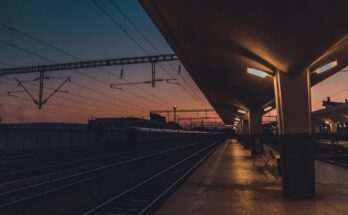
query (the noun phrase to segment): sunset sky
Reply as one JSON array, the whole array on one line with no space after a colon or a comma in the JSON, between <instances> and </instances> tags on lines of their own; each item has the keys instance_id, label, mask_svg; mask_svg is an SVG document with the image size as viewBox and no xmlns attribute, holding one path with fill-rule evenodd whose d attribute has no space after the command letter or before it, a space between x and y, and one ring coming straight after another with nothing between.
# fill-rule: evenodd
<instances>
[{"instance_id":1,"label":"sunset sky","mask_svg":"<svg viewBox=\"0 0 348 215\"><path fill-rule=\"evenodd\" d=\"M123 1L119 0L107 0L97 1L99 5L107 11L120 26L142 46L141 48L133 41L97 7L89 0L76 0L72 1L64 0L33 0L29 1L13 0L2 0L0 10L0 67L21 66L79 61L77 59L91 60L96 59L130 57L160 54L169 54L173 52L150 19L136 0ZM149 85L125 86L122 90L110 89L109 84L116 83L146 81L151 79L151 64L129 65L123 67L125 80L120 79L120 66L110 67L103 69L83 69L78 73L71 71L50 72L45 75L52 79L45 81L45 97L67 77L71 75L72 81L63 87L69 93L57 93L40 111L26 93L15 93L16 97L7 95L8 91L23 90L17 86L13 76L0 77L0 112L3 122L33 122L44 121L67 122L85 122L91 117L110 117L125 116L148 117L149 110L171 109L173 105L177 105L178 109L203 108L212 108L183 67L179 76L178 74L179 61L169 63L161 63L161 67L157 66L157 78L177 78L180 85L160 83L154 89ZM341 72L312 88L312 102L313 110L321 109L321 100L332 94L332 100L343 101L347 96L347 90L348 72ZM11 27L56 47L74 56L70 56L13 31ZM39 90L36 82L28 81L23 83L36 98ZM17 75L18 79L22 81L32 80L37 74ZM181 114L179 118L206 116L203 114ZM146 39L133 28L132 21L146 37ZM208 115L215 118L215 112ZM127 18L122 15L121 11L126 14ZM221 120L212 120L217 122Z\"/></svg>"}]
</instances>

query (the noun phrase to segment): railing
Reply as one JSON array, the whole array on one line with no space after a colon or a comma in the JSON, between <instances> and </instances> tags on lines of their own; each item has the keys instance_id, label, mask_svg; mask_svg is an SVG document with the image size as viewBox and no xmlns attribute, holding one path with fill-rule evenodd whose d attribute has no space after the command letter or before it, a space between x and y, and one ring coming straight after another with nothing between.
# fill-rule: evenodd
<instances>
[{"instance_id":1,"label":"railing","mask_svg":"<svg viewBox=\"0 0 348 215\"><path fill-rule=\"evenodd\" d=\"M331 162L346 166L348 163L348 136L346 135L332 134L327 135L323 135L315 134L317 135L313 135L313 140L315 153L317 159Z\"/></svg>"}]
</instances>

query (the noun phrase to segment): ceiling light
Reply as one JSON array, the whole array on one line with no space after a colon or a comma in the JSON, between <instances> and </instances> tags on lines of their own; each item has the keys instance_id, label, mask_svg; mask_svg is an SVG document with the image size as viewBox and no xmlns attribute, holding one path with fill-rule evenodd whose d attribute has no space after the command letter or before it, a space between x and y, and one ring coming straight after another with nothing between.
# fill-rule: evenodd
<instances>
[{"instance_id":1,"label":"ceiling light","mask_svg":"<svg viewBox=\"0 0 348 215\"><path fill-rule=\"evenodd\" d=\"M265 72L257 69L251 68L247 68L247 73L260 77L264 78L268 76L269 75Z\"/></svg>"},{"instance_id":2,"label":"ceiling light","mask_svg":"<svg viewBox=\"0 0 348 215\"><path fill-rule=\"evenodd\" d=\"M242 114L245 114L247 112L245 110L239 109L238 112Z\"/></svg>"},{"instance_id":3,"label":"ceiling light","mask_svg":"<svg viewBox=\"0 0 348 215\"><path fill-rule=\"evenodd\" d=\"M274 107L270 106L267 106L269 107L264 108L265 113L266 112L272 109Z\"/></svg>"},{"instance_id":4,"label":"ceiling light","mask_svg":"<svg viewBox=\"0 0 348 215\"><path fill-rule=\"evenodd\" d=\"M337 60L331 62L327 64L326 64L323 66L315 70L314 72L318 74L322 73L331 69L332 68L336 67L338 64Z\"/></svg>"}]
</instances>

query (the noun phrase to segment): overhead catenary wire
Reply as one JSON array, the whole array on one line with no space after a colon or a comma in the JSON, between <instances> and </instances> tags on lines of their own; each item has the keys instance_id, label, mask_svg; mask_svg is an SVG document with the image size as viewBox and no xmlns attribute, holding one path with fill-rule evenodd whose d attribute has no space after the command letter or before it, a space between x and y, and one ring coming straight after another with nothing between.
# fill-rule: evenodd
<instances>
[{"instance_id":1,"label":"overhead catenary wire","mask_svg":"<svg viewBox=\"0 0 348 215\"><path fill-rule=\"evenodd\" d=\"M119 22L118 22L102 7L94 0L91 0L94 5L105 15L115 24L121 31L125 33L127 37L131 39L131 41L135 43L143 52L149 55L151 54L131 35ZM189 94L192 98L200 103L202 102L189 92L186 88L181 85L178 86L181 86L183 90ZM159 66L169 77L174 79L175 77L168 72L168 71L163 68L161 64L158 64Z\"/></svg>"},{"instance_id":2,"label":"overhead catenary wire","mask_svg":"<svg viewBox=\"0 0 348 215\"><path fill-rule=\"evenodd\" d=\"M30 54L35 53L30 51L26 53ZM22 48L16 45L14 46L17 46L18 49ZM38 57L40 57L38 56L44 57L40 55L39 56L35 55ZM153 98L154 97L156 96L152 94ZM74 55L70 55L68 56L72 56ZM62 50L63 52L65 51L63 50ZM69 54L68 51L67 53ZM113 74L112 72L111 74ZM91 77L93 77L92 75ZM168 104L170 104L169 102ZM194 92L194 91L193 90L193 92ZM71 95L71 94L70 93L70 95Z\"/></svg>"},{"instance_id":3,"label":"overhead catenary wire","mask_svg":"<svg viewBox=\"0 0 348 215\"><path fill-rule=\"evenodd\" d=\"M10 106L14 109L20 110L22 112L35 112L37 111L25 108L18 106L13 105L15 104L1 102L1 104L9 105ZM62 113L61 112L49 111L45 111L48 113L53 114L58 116L62 116ZM77 119L79 119L75 117L77 116L73 116L73 118Z\"/></svg>"},{"instance_id":4,"label":"overhead catenary wire","mask_svg":"<svg viewBox=\"0 0 348 215\"><path fill-rule=\"evenodd\" d=\"M70 93L66 94L72 96L89 100L94 101L99 103L97 104L101 103L114 106L119 107L114 104L110 102L109 102L99 99L91 97L84 96L69 92ZM56 96L57 98L62 99L69 101L76 102L76 100L73 100L66 97ZM88 106L92 106L88 103L87 103L79 101L80 104ZM93 108L95 108L99 109L103 107L104 106L96 105L98 106L93 105ZM115 112L121 113L121 112L116 110L110 109L109 110L110 113ZM12 79L7 77L3 77L5 78L12 81L16 81ZM53 90L53 88L47 87L43 87L46 89ZM12 84L6 83L8 85L16 86L16 84ZM34 83L29 84L36 87L39 85L35 85ZM77 84L77 86L79 86L84 87L84 86ZM129 110L129 107L125 107L127 106L123 107L126 108ZM138 111L138 109L135 110ZM33 90L32 88L31 90Z\"/></svg>"},{"instance_id":5,"label":"overhead catenary wire","mask_svg":"<svg viewBox=\"0 0 348 215\"><path fill-rule=\"evenodd\" d=\"M37 42L50 48L56 51L64 54L73 58L77 60L84 60L81 58L76 56L69 52L58 47L47 42L15 28L4 23L0 22L0 26L4 27L16 33L26 37ZM13 40L11 43L3 40L1 40L1 42L7 45L12 46L23 51L27 53L48 61L51 62L49 59L43 56L31 51L20 47L13 44ZM139 87L136 88L140 89L143 93L150 95L153 98L155 98L164 103L160 105L167 104L165 105L164 106L168 105L172 105L171 103ZM137 95L126 90L124 90L124 92L132 95L137 97L141 99L143 99L141 96ZM98 68L98 69L103 71L116 77L116 75L110 72L103 68ZM161 104L156 101L150 101L159 104ZM10 65L4 63L3 65L5 65L9 66ZM123 79L128 82L130 81L125 79Z\"/></svg>"},{"instance_id":6,"label":"overhead catenary wire","mask_svg":"<svg viewBox=\"0 0 348 215\"><path fill-rule=\"evenodd\" d=\"M2 40L0 40L0 42L13 47L17 48L17 49L25 52L39 58L43 59L52 63L58 63L48 58L42 56L26 49L15 45ZM92 76L81 72L79 71L75 71L76 73L91 79L100 83L109 85L108 83ZM143 107L140 106L129 102L122 99L113 97L115 99L118 101L131 106L131 108L138 107L139 107L139 110L143 110ZM103 96L107 95L108 97L112 97L111 96L101 92L85 86L86 89L90 90L99 94L102 94Z\"/></svg>"},{"instance_id":7,"label":"overhead catenary wire","mask_svg":"<svg viewBox=\"0 0 348 215\"><path fill-rule=\"evenodd\" d=\"M65 107L65 109L63 104L61 105L58 104L60 103L56 103L54 107L50 106L52 107L45 108L45 110L44 111L48 113L53 112L55 112L61 114L63 113L77 115L84 116L91 117L91 113L93 113L95 115L99 114L102 115L101 113L96 110L92 112L90 112L83 113L83 110L70 110ZM31 100L27 98L23 97L19 97L21 98L21 102L30 103L31 105ZM11 106L11 108L17 104L12 103L10 104L6 102L2 101L1 100L1 104L5 104ZM5 96L7 95L0 95L2 97L4 97L4 99L11 99L8 97ZM34 109L32 112L36 112ZM29 109L24 109L27 110L31 110ZM61 107L61 108L59 107L60 105Z\"/></svg>"},{"instance_id":8,"label":"overhead catenary wire","mask_svg":"<svg viewBox=\"0 0 348 215\"><path fill-rule=\"evenodd\" d=\"M71 81L71 84L75 85L82 88L87 89L99 95L105 96L104 93L101 92L89 87L78 83L73 81ZM119 104L116 106L119 108L124 108L126 110L132 109L133 110L139 111L143 111L143 109L131 107ZM15 81L16 80L6 77L1 77L9 80ZM96 99L100 102L101 102L108 103L104 101L102 101L104 100ZM45 87L43 88L47 89L49 88ZM72 93L68 93L71 95L72 95ZM11 66L13 66L12 64ZM35 86L37 86L36 84ZM108 97L107 95L106 97ZM86 96L85 98L87 98Z\"/></svg>"},{"instance_id":9,"label":"overhead catenary wire","mask_svg":"<svg viewBox=\"0 0 348 215\"><path fill-rule=\"evenodd\" d=\"M83 105L83 108L91 109L92 110L93 108L93 111L100 111L107 114L111 114L116 112L119 113L118 111L114 110L99 106L94 106L87 103L82 102L78 102ZM65 104L61 104L56 102L49 102L52 104L60 106L63 108L65 107L65 108L69 107L69 105L70 103ZM76 101L65 97L63 97L57 96L58 99L73 102L75 102ZM35 89L28 87L31 91L35 91ZM8 85L16 86L17 85L13 84L8 83ZM24 98L24 100L25 100L32 101L29 99ZM34 86L38 86L36 85L31 85ZM81 107L80 108L81 110Z\"/></svg>"},{"instance_id":10,"label":"overhead catenary wire","mask_svg":"<svg viewBox=\"0 0 348 215\"><path fill-rule=\"evenodd\" d=\"M114 0L110 0L111 3L113 7L115 7L118 11L131 25L145 40L155 51L157 54L161 54L160 50L155 46L155 45L145 34L133 21L133 20L129 18L123 10L118 5ZM204 104L204 100L202 101L201 99L196 93L190 86L187 82L183 76L180 76L184 83L191 91L200 101L203 105ZM176 70L170 62L167 62L170 67L171 67L174 72ZM117 27L122 28L122 29L125 33L127 31L118 23ZM165 68L161 68L164 70L165 70ZM166 70L165 72L168 74L168 73ZM171 76L171 78L175 78L173 77ZM107 16L110 17L112 16Z\"/></svg>"},{"instance_id":11,"label":"overhead catenary wire","mask_svg":"<svg viewBox=\"0 0 348 215\"><path fill-rule=\"evenodd\" d=\"M144 38L146 42L148 42L153 49L159 54L162 54L159 50L143 32L137 26L122 10L114 1L110 0L111 4L123 15L125 19L129 21L129 22L138 33ZM202 104L204 104L204 103L191 88L190 86L182 76L179 77L184 81L184 83L191 91L194 95L193 95L189 92L187 90L184 86L181 86L184 91L186 92L193 98L197 101ZM116 25L119 28L124 32L127 33L127 36L131 36L122 25L121 25L115 20L113 18L110 14L108 14L106 10L103 10L104 14L108 16ZM171 75L168 71L159 64L160 68L166 73L168 74L170 78L175 78L175 77ZM145 53L149 54L142 45L140 47ZM176 69L168 62L168 63L172 68L174 70ZM135 38L131 37L132 41L134 42ZM137 46L140 43L136 42Z\"/></svg>"},{"instance_id":12,"label":"overhead catenary wire","mask_svg":"<svg viewBox=\"0 0 348 215\"><path fill-rule=\"evenodd\" d=\"M348 92L348 88L347 88L340 90L328 96L328 97L332 97L345 92Z\"/></svg>"},{"instance_id":13,"label":"overhead catenary wire","mask_svg":"<svg viewBox=\"0 0 348 215\"><path fill-rule=\"evenodd\" d=\"M102 116L106 116L110 117L110 114L112 114L112 110L108 110L104 108L100 107L89 107L83 106L83 108L79 107L72 107L76 109L71 109L70 106L71 103L64 103L64 104L56 102L50 102L55 105L53 106L48 106L43 110L46 111L51 109L55 109L61 111L65 113L77 114L77 115L81 114L82 111L85 111L84 115L88 117L88 118L94 116L98 115ZM32 103L31 102L31 100L25 97L19 96L17 97L20 98L20 102ZM0 95L1 96L5 98L3 99L13 99L5 95ZM118 115L120 117L125 115ZM142 117L140 114L139 117ZM1 103L3 103L3 101L0 102Z\"/></svg>"}]
</instances>

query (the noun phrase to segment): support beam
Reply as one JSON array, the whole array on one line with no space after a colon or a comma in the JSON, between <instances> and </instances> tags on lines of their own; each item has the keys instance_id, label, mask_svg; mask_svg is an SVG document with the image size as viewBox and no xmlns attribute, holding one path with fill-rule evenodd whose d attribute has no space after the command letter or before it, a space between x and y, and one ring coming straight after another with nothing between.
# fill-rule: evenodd
<instances>
[{"instance_id":1,"label":"support beam","mask_svg":"<svg viewBox=\"0 0 348 215\"><path fill-rule=\"evenodd\" d=\"M262 141L261 139L262 135L262 120L263 110L261 109L253 109L248 113L248 117L250 122L250 136L251 152L251 156L253 157L259 155L261 155L263 152Z\"/></svg>"},{"instance_id":2,"label":"support beam","mask_svg":"<svg viewBox=\"0 0 348 215\"><path fill-rule=\"evenodd\" d=\"M310 84L310 75L309 71L303 71L296 73L289 74L278 71L277 70L274 79L275 97L278 115L278 126L280 138L281 164L283 183L283 192L285 197L296 199L311 199L315 197L314 159L313 150L313 145L311 137L311 113Z\"/></svg>"},{"instance_id":3,"label":"support beam","mask_svg":"<svg viewBox=\"0 0 348 215\"><path fill-rule=\"evenodd\" d=\"M175 61L179 60L177 56L173 54L167 54L165 55L142 56L140 57L116 58L106 59L74 62L66 63L62 63L43 65L39 65L22 67L18 67L6 68L0 69L0 76L6 75L10 75L30 73L47 72L51 71L74 70L78 69L95 68L102 67L115 66L122 65L121 71L123 71L123 65L138 64L151 63L164 62ZM120 76L123 78L123 75ZM120 73L123 74L123 72Z\"/></svg>"},{"instance_id":4,"label":"support beam","mask_svg":"<svg viewBox=\"0 0 348 215\"><path fill-rule=\"evenodd\" d=\"M246 119L242 119L240 123L240 139L239 139L244 148L249 149L250 149L251 144L250 131L249 120L248 118Z\"/></svg>"},{"instance_id":5,"label":"support beam","mask_svg":"<svg viewBox=\"0 0 348 215\"><path fill-rule=\"evenodd\" d=\"M246 135L250 134L250 132L249 119L245 119L243 120L242 121L242 134Z\"/></svg>"},{"instance_id":6,"label":"support beam","mask_svg":"<svg viewBox=\"0 0 348 215\"><path fill-rule=\"evenodd\" d=\"M40 71L42 72L39 72L39 95L38 106L40 110L42 107L43 96L44 82L44 73L45 75L44 71Z\"/></svg>"},{"instance_id":7,"label":"support beam","mask_svg":"<svg viewBox=\"0 0 348 215\"><path fill-rule=\"evenodd\" d=\"M263 110L261 109L256 109L254 110L250 110L249 116L250 126L250 134L261 135L262 133L262 122Z\"/></svg>"}]
</instances>

